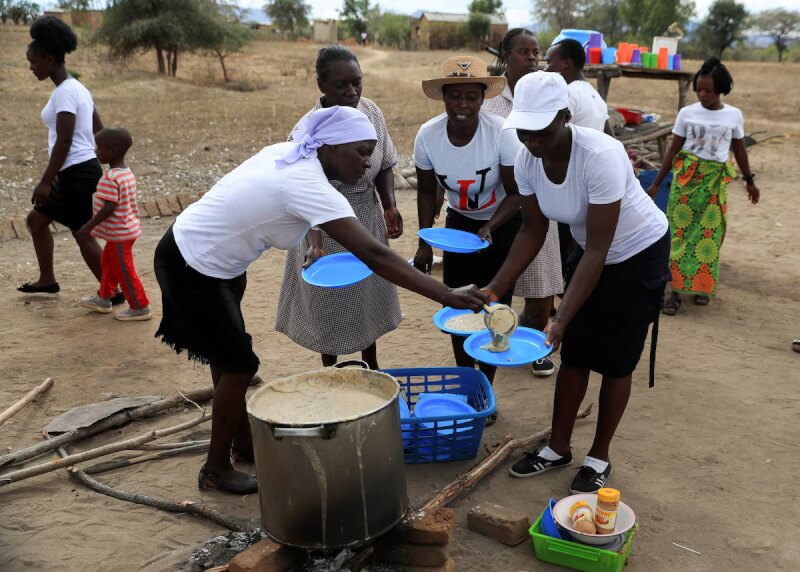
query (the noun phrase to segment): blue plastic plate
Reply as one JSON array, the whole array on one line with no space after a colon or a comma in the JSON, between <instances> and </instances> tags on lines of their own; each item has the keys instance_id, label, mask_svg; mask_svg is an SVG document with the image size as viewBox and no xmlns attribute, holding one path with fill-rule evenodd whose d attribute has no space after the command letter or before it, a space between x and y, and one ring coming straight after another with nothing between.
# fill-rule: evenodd
<instances>
[{"instance_id":1,"label":"blue plastic plate","mask_svg":"<svg viewBox=\"0 0 800 572\"><path fill-rule=\"evenodd\" d=\"M317 286L331 288L339 288L349 286L367 278L373 273L361 260L351 253L346 252L322 256L302 272L303 279L310 284Z\"/></svg>"},{"instance_id":2,"label":"blue plastic plate","mask_svg":"<svg viewBox=\"0 0 800 572\"><path fill-rule=\"evenodd\" d=\"M552 352L552 348L545 345L546 336L543 332L531 328L519 327L511 336L509 351L501 352L492 352L480 348L491 343L491 335L488 329L476 332L467 337L464 343L464 348L467 354L479 361L491 365L506 367L510 367L528 364L547 356Z\"/></svg>"},{"instance_id":3,"label":"blue plastic plate","mask_svg":"<svg viewBox=\"0 0 800 572\"><path fill-rule=\"evenodd\" d=\"M463 396L458 395L438 394L431 394L418 401L414 409L414 416L418 418L433 417L457 417L465 415L473 415L477 413L475 409L463 400ZM438 421L437 428L439 434L453 434L453 429L454 421ZM457 427L456 432L468 431L473 428L467 424L466 425ZM421 422L420 425L427 429L431 429L435 426L433 422Z\"/></svg>"},{"instance_id":4,"label":"blue plastic plate","mask_svg":"<svg viewBox=\"0 0 800 572\"><path fill-rule=\"evenodd\" d=\"M488 241L480 239L478 235L456 229L440 228L426 228L418 230L418 236L431 246L445 251L457 253L472 253L488 247L489 245Z\"/></svg>"},{"instance_id":5,"label":"blue plastic plate","mask_svg":"<svg viewBox=\"0 0 800 572\"><path fill-rule=\"evenodd\" d=\"M453 318L461 315L473 313L471 310L465 309L457 309L449 307L444 307L436 312L433 317L433 323L437 328L446 333L465 337L471 335L475 331L468 331L456 330L446 327L446 323ZM480 311L479 315L483 316L486 311ZM489 305L494 305L497 303L493 303Z\"/></svg>"}]
</instances>

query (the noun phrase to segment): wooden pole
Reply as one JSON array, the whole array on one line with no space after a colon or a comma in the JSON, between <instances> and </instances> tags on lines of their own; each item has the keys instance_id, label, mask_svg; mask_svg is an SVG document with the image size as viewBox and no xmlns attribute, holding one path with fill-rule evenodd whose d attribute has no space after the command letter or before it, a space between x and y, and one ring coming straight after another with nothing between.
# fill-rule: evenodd
<instances>
[{"instance_id":1,"label":"wooden pole","mask_svg":"<svg viewBox=\"0 0 800 572\"><path fill-rule=\"evenodd\" d=\"M499 446L488 456L481 461L465 474L459 476L452 482L439 491L436 495L424 504L421 509L426 513L447 505L460 495L473 488L482 479L508 458L511 453L520 449L528 448L549 437L551 430L546 429L524 438L508 440ZM591 403L577 413L577 419L585 418L590 414L592 407Z\"/></svg>"},{"instance_id":2,"label":"wooden pole","mask_svg":"<svg viewBox=\"0 0 800 572\"><path fill-rule=\"evenodd\" d=\"M213 388L207 388L183 394L114 414L88 427L73 430L51 438L46 434L46 440L33 446L0 456L0 467L17 464L54 450L59 447L89 437L107 430L123 426L131 421L153 416L165 410L184 405L189 401L201 403L209 401L213 396Z\"/></svg>"},{"instance_id":3,"label":"wooden pole","mask_svg":"<svg viewBox=\"0 0 800 572\"><path fill-rule=\"evenodd\" d=\"M67 469L70 475L89 488L102 494L125 501L148 506L175 513L186 513L206 518L230 530L239 532L247 531L251 528L238 519L224 514L214 509L190 500L175 502L148 495L125 491L121 491L99 482L77 468L69 467ZM58 453L63 460L75 456L67 453L65 449L58 447Z\"/></svg>"},{"instance_id":4,"label":"wooden pole","mask_svg":"<svg viewBox=\"0 0 800 572\"><path fill-rule=\"evenodd\" d=\"M152 453L141 454L133 457L118 458L96 464L84 469L84 472L90 475L94 475L120 468L127 467L152 460L162 459L188 453L204 451L208 450L208 443L202 443L186 446L163 450Z\"/></svg>"},{"instance_id":5,"label":"wooden pole","mask_svg":"<svg viewBox=\"0 0 800 572\"><path fill-rule=\"evenodd\" d=\"M210 414L203 411L199 417L175 426L147 432L139 436L85 451L56 460L0 475L0 488L16 482L60 469L71 465L135 447L147 442L188 429L211 419Z\"/></svg>"},{"instance_id":6,"label":"wooden pole","mask_svg":"<svg viewBox=\"0 0 800 572\"><path fill-rule=\"evenodd\" d=\"M28 404L36 399L51 388L54 382L54 378L47 378L45 381L31 390L22 398L15 403L0 414L0 426L2 425L22 409Z\"/></svg>"}]
</instances>

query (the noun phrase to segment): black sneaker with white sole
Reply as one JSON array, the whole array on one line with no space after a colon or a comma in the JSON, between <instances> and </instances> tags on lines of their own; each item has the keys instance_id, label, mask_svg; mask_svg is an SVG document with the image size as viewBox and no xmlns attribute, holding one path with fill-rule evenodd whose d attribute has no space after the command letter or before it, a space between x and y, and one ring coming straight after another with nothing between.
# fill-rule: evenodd
<instances>
[{"instance_id":1,"label":"black sneaker with white sole","mask_svg":"<svg viewBox=\"0 0 800 572\"><path fill-rule=\"evenodd\" d=\"M532 363L531 369L534 376L541 377L546 377L552 375L555 371L555 364L549 358L545 357Z\"/></svg>"},{"instance_id":2,"label":"black sneaker with white sole","mask_svg":"<svg viewBox=\"0 0 800 572\"><path fill-rule=\"evenodd\" d=\"M571 464L572 460L571 452L559 459L554 461L545 459L539 455L540 450L533 453L525 453L524 458L514 464L509 471L511 476L519 478L525 478L535 476L552 469L565 467Z\"/></svg>"},{"instance_id":3,"label":"black sneaker with white sole","mask_svg":"<svg viewBox=\"0 0 800 572\"><path fill-rule=\"evenodd\" d=\"M596 493L598 489L605 487L612 473L612 468L610 462L603 473L599 473L591 467L585 465L581 467L575 478L574 478L570 487L571 494L590 493Z\"/></svg>"}]
</instances>

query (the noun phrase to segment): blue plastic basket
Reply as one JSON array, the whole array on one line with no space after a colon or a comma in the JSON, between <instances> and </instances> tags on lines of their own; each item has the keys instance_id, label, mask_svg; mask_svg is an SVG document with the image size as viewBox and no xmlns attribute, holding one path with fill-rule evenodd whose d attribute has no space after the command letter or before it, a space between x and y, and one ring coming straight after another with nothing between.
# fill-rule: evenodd
<instances>
[{"instance_id":1,"label":"blue plastic basket","mask_svg":"<svg viewBox=\"0 0 800 572\"><path fill-rule=\"evenodd\" d=\"M666 213L667 205L673 176L672 172L669 172L662 181L655 198L655 203L662 211ZM654 170L640 170L638 178L640 183L645 191L654 181L658 171Z\"/></svg>"},{"instance_id":2,"label":"blue plastic basket","mask_svg":"<svg viewBox=\"0 0 800 572\"><path fill-rule=\"evenodd\" d=\"M402 419L405 463L412 464L474 459L477 455L485 425L486 417L496 411L496 401L491 385L485 375L478 370L464 367L437 367L433 368L404 368L382 370L397 379L404 392L408 406L413 408L422 393L446 393L466 395L469 403L477 413L456 416L411 417Z\"/></svg>"}]
</instances>

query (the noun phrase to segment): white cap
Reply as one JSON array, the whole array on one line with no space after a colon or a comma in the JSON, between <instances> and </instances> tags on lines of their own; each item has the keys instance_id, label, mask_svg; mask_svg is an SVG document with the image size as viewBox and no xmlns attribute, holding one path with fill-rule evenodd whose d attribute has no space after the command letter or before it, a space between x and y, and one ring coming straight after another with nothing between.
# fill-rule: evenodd
<instances>
[{"instance_id":1,"label":"white cap","mask_svg":"<svg viewBox=\"0 0 800 572\"><path fill-rule=\"evenodd\" d=\"M560 110L568 108L568 91L567 84L561 74L553 72L537 72L524 75L516 84L514 90L513 109L505 121L503 129L516 129L528 131L539 131L550 125Z\"/></svg>"}]
</instances>

